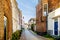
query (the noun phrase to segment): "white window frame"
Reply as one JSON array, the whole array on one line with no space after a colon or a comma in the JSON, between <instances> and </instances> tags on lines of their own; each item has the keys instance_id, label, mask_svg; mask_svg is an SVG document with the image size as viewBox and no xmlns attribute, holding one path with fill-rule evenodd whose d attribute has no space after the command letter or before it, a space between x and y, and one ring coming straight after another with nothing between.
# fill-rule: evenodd
<instances>
[{"instance_id":1,"label":"white window frame","mask_svg":"<svg viewBox=\"0 0 60 40\"><path fill-rule=\"evenodd\" d=\"M48 4L47 3L43 5L43 16L47 16L48 12ZM47 5L47 11L45 15L44 13L44 6Z\"/></svg>"}]
</instances>

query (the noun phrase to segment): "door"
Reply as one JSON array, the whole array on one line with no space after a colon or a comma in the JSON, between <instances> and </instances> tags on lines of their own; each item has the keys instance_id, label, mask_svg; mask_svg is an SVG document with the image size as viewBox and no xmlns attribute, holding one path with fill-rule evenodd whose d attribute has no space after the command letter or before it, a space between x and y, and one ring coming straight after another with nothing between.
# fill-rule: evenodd
<instances>
[{"instance_id":1,"label":"door","mask_svg":"<svg viewBox=\"0 0 60 40\"><path fill-rule=\"evenodd\" d=\"M58 35L58 21L54 22L54 34L57 35Z\"/></svg>"}]
</instances>

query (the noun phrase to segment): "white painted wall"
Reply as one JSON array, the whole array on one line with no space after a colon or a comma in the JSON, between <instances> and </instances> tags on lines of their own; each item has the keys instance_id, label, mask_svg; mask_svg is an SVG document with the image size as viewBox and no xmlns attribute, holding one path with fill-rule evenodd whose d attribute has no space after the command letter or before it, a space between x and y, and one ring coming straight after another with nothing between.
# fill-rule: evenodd
<instances>
[{"instance_id":1,"label":"white painted wall","mask_svg":"<svg viewBox=\"0 0 60 40\"><path fill-rule=\"evenodd\" d=\"M17 23L13 18L13 23L12 21L13 25L13 31L14 33L17 29Z\"/></svg>"},{"instance_id":2,"label":"white painted wall","mask_svg":"<svg viewBox=\"0 0 60 40\"><path fill-rule=\"evenodd\" d=\"M58 32L59 30L58 35L60 35L60 18L58 18Z\"/></svg>"},{"instance_id":3,"label":"white painted wall","mask_svg":"<svg viewBox=\"0 0 60 40\"><path fill-rule=\"evenodd\" d=\"M54 11L48 14L48 33L52 35L54 35L53 30L54 32L54 20L51 18L53 18L55 14L54 15Z\"/></svg>"},{"instance_id":4,"label":"white painted wall","mask_svg":"<svg viewBox=\"0 0 60 40\"><path fill-rule=\"evenodd\" d=\"M60 16L60 8L56 9L55 11L48 13L48 33L52 35L54 35L54 23L54 19L51 19L55 17L56 18L57 17L58 21L58 37L60 34L60 17L57 16L59 16ZM53 30L53 31L49 31L49 30Z\"/></svg>"},{"instance_id":5,"label":"white painted wall","mask_svg":"<svg viewBox=\"0 0 60 40\"><path fill-rule=\"evenodd\" d=\"M16 12L16 6L14 1L16 0L11 0L12 10L12 21L13 27L13 31L14 33L17 29L17 23L16 25L17 22L16 17L17 19Z\"/></svg>"},{"instance_id":6,"label":"white painted wall","mask_svg":"<svg viewBox=\"0 0 60 40\"><path fill-rule=\"evenodd\" d=\"M22 28L24 28L24 27L23 24L24 26L24 21L22 19Z\"/></svg>"},{"instance_id":7,"label":"white painted wall","mask_svg":"<svg viewBox=\"0 0 60 40\"><path fill-rule=\"evenodd\" d=\"M17 30L21 30L21 26L18 24Z\"/></svg>"},{"instance_id":8,"label":"white painted wall","mask_svg":"<svg viewBox=\"0 0 60 40\"><path fill-rule=\"evenodd\" d=\"M60 15L60 8L59 8L55 10L55 16L56 16Z\"/></svg>"},{"instance_id":9,"label":"white painted wall","mask_svg":"<svg viewBox=\"0 0 60 40\"><path fill-rule=\"evenodd\" d=\"M20 30L21 29L19 23L19 15L18 17L19 13L18 7L16 1L17 0L11 0L12 10L12 20L13 28L13 32L17 31L15 30Z\"/></svg>"}]
</instances>

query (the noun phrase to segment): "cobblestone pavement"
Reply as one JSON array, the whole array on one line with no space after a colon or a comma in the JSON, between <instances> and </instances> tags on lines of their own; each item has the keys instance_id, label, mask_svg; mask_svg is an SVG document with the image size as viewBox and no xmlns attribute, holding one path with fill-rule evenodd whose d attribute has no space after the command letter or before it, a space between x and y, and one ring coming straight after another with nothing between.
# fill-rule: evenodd
<instances>
[{"instance_id":1,"label":"cobblestone pavement","mask_svg":"<svg viewBox=\"0 0 60 40\"><path fill-rule=\"evenodd\" d=\"M40 35L40 38L32 34L30 31L26 30L25 31L24 30L20 39L21 40L48 40L44 38L43 39Z\"/></svg>"}]
</instances>

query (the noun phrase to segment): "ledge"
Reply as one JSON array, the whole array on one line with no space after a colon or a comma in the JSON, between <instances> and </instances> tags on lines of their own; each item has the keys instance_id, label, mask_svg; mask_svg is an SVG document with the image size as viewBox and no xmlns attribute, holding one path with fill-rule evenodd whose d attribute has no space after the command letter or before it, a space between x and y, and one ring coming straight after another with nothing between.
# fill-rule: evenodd
<instances>
[{"instance_id":1,"label":"ledge","mask_svg":"<svg viewBox=\"0 0 60 40\"><path fill-rule=\"evenodd\" d=\"M56 18L60 17L60 15L56 16L55 16L51 19L56 19Z\"/></svg>"}]
</instances>

